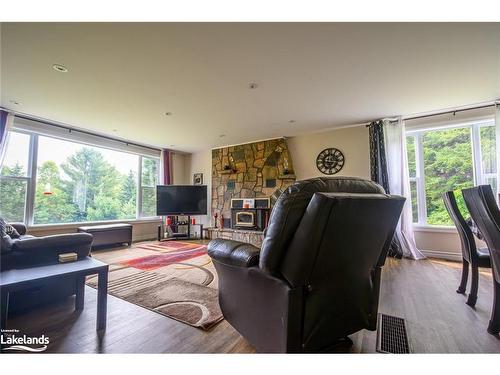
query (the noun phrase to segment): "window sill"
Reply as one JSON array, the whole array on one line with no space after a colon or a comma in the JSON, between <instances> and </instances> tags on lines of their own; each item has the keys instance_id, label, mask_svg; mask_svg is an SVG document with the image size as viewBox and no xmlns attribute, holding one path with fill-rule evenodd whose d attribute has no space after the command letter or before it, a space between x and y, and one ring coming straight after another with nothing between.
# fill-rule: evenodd
<instances>
[{"instance_id":1,"label":"window sill","mask_svg":"<svg viewBox=\"0 0 500 375\"><path fill-rule=\"evenodd\" d=\"M122 223L137 224L158 223L162 222L160 218L145 218L143 219L117 220L100 221L88 222L68 223L56 224L46 224L32 225L27 227L27 231L31 232L43 231L52 230L67 229L76 228L80 226L99 225L105 224Z\"/></svg>"},{"instance_id":2,"label":"window sill","mask_svg":"<svg viewBox=\"0 0 500 375\"><path fill-rule=\"evenodd\" d=\"M415 232L425 232L446 233L457 233L456 227L450 226L426 225L413 224L413 228Z\"/></svg>"}]
</instances>

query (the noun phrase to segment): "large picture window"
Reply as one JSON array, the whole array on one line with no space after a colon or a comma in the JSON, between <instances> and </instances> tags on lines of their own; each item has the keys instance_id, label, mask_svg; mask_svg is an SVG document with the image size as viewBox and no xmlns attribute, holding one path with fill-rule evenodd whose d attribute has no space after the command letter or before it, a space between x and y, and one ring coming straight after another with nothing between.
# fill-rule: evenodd
<instances>
[{"instance_id":1,"label":"large picture window","mask_svg":"<svg viewBox=\"0 0 500 375\"><path fill-rule=\"evenodd\" d=\"M159 158L121 151L43 135L14 131L10 131L5 158L0 175L0 215L10 222L19 221L34 225L91 222L117 220L127 220L156 216L156 188L159 170Z\"/></svg>"},{"instance_id":2,"label":"large picture window","mask_svg":"<svg viewBox=\"0 0 500 375\"><path fill-rule=\"evenodd\" d=\"M413 221L422 225L434 225L449 226L453 224L444 206L443 199L443 193L452 190L456 191L457 204L463 213L467 212L460 190L477 185L490 184L496 192L496 150L494 121L489 120L458 125L450 127L424 130L408 131L406 139L412 201Z\"/></svg>"}]
</instances>

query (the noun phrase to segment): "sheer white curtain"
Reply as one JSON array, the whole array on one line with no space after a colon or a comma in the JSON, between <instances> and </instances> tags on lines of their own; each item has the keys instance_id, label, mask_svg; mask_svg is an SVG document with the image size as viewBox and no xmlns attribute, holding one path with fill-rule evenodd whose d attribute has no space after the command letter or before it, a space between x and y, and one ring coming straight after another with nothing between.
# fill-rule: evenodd
<instances>
[{"instance_id":1,"label":"sheer white curtain","mask_svg":"<svg viewBox=\"0 0 500 375\"><path fill-rule=\"evenodd\" d=\"M2 110L0 110L0 171L2 166L6 150L6 145L8 140L9 132L12 126L14 117L12 114Z\"/></svg>"},{"instance_id":2,"label":"sheer white curtain","mask_svg":"<svg viewBox=\"0 0 500 375\"><path fill-rule=\"evenodd\" d=\"M497 193L500 194L500 100L499 100L495 102L495 113L496 143L496 153L497 173Z\"/></svg>"},{"instance_id":3,"label":"sheer white curtain","mask_svg":"<svg viewBox=\"0 0 500 375\"><path fill-rule=\"evenodd\" d=\"M398 118L396 122L388 119L383 119L385 148L387 164L389 184L389 192L393 194L404 196L406 200L396 232L401 244L404 256L413 259L422 259L426 257L418 250L415 242L413 229L411 196L407 158L405 131L405 125L401 118Z\"/></svg>"}]
</instances>

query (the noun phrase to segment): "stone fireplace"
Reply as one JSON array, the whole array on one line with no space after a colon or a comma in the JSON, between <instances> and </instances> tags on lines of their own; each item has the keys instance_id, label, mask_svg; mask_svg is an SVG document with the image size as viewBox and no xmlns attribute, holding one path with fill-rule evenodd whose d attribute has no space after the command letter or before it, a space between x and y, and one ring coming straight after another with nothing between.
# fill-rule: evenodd
<instances>
[{"instance_id":1,"label":"stone fireplace","mask_svg":"<svg viewBox=\"0 0 500 375\"><path fill-rule=\"evenodd\" d=\"M231 209L231 200L235 198L269 198L272 205L279 196L286 188L295 182L295 178L292 161L284 138L263 141L221 148L212 150L212 216L216 213L224 218L225 226L236 228ZM241 220L249 220L251 215L242 215Z\"/></svg>"}]
</instances>

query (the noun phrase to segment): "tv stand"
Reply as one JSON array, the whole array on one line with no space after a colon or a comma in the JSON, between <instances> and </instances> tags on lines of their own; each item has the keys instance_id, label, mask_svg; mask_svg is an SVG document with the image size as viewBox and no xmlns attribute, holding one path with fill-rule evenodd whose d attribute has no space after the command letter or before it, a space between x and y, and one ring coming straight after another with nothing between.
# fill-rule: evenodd
<instances>
[{"instance_id":1,"label":"tv stand","mask_svg":"<svg viewBox=\"0 0 500 375\"><path fill-rule=\"evenodd\" d=\"M203 224L191 224L191 216L187 215L170 215L168 216L162 217L162 224L158 226L158 241L162 241L177 240L181 239L186 240L199 240L203 239ZM192 226L200 226L199 237L192 237L191 235L192 229L191 231ZM183 226L187 226L187 233L182 232L178 232L179 228ZM177 220L179 216L187 216L187 222ZM167 226L165 218L170 217L173 219L171 224ZM168 232L169 227L172 231L172 235L166 239L165 233Z\"/></svg>"}]
</instances>

